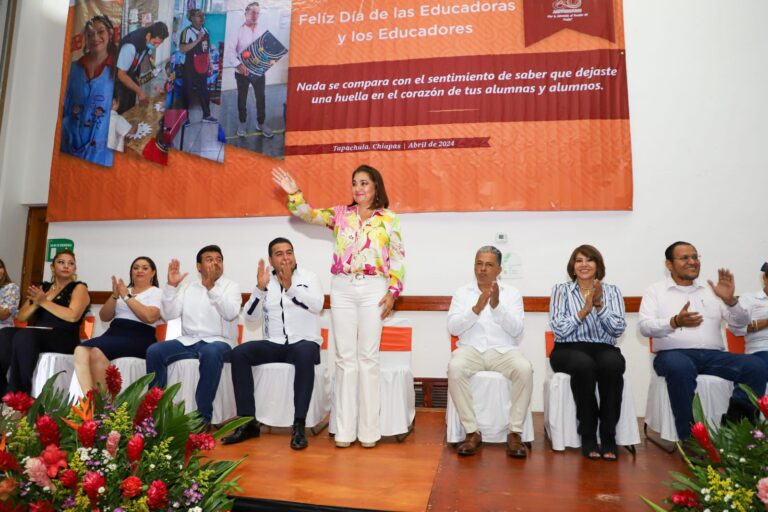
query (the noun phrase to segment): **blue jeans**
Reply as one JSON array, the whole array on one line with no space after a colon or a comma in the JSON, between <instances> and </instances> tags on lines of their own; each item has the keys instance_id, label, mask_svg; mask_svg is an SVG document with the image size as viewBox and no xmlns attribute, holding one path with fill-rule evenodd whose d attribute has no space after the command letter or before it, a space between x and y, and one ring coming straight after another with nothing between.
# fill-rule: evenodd
<instances>
[{"instance_id":1,"label":"blue jeans","mask_svg":"<svg viewBox=\"0 0 768 512\"><path fill-rule=\"evenodd\" d=\"M657 374L665 378L678 436L682 441L690 436L690 428L693 423L692 404L697 383L696 379L699 374L714 375L738 384L747 384L759 397L764 394L768 377L768 368L760 358L750 355L740 355L718 350L694 349L661 350L654 359L654 368ZM746 395L738 386L734 391L731 401L748 410L755 409Z\"/></svg>"},{"instance_id":2,"label":"blue jeans","mask_svg":"<svg viewBox=\"0 0 768 512\"><path fill-rule=\"evenodd\" d=\"M760 351L762 352L757 352L750 355L752 355L758 357L763 361L766 366L767 371L768 369L768 351Z\"/></svg>"},{"instance_id":3,"label":"blue jeans","mask_svg":"<svg viewBox=\"0 0 768 512\"><path fill-rule=\"evenodd\" d=\"M224 362L228 362L232 350L229 344L219 341L209 343L201 341L189 346L183 344L177 340L169 340L158 343L154 343L147 349L146 358L147 373L154 373L155 377L150 386L158 386L163 388L167 387L167 369L170 364L183 359L198 359L200 376L195 395L198 410L202 418L207 422L211 422L213 410L212 404L217 391Z\"/></svg>"}]
</instances>

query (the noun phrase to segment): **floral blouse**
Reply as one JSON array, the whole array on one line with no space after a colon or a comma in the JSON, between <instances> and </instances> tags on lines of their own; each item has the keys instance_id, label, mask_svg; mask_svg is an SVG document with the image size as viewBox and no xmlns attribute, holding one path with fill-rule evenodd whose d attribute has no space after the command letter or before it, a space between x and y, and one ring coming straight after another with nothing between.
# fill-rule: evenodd
<instances>
[{"instance_id":1,"label":"floral blouse","mask_svg":"<svg viewBox=\"0 0 768 512\"><path fill-rule=\"evenodd\" d=\"M329 208L313 209L300 192L288 196L288 207L292 214L311 224L324 225L334 231L335 245L331 274L352 274L377 275L389 278L389 290L396 299L403 289L405 251L402 243L398 215L389 209L377 209L369 219L363 221L359 216L357 206L349 206L341 205Z\"/></svg>"},{"instance_id":2,"label":"floral blouse","mask_svg":"<svg viewBox=\"0 0 768 512\"><path fill-rule=\"evenodd\" d=\"M9 283L0 289L0 308L8 309L10 312L10 316L5 320L0 322L0 328L13 326L13 320L17 313L20 300L20 291L19 286L15 283Z\"/></svg>"}]
</instances>

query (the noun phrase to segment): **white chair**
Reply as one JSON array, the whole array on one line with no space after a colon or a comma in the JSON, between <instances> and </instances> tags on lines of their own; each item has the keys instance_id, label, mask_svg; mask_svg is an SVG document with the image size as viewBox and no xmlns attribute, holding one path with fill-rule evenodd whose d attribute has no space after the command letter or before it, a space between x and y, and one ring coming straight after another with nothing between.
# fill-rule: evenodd
<instances>
[{"instance_id":1,"label":"white chair","mask_svg":"<svg viewBox=\"0 0 768 512\"><path fill-rule=\"evenodd\" d=\"M254 390L256 409L255 415L257 420L264 425L275 427L289 427L293 425L294 417L294 385L295 369L294 365L286 363L268 363L253 367ZM330 410L331 385L327 365L328 329L321 329L323 340L321 347L321 363L315 366L315 373L313 390L306 419L306 426L316 435L325 428Z\"/></svg>"},{"instance_id":2,"label":"white chair","mask_svg":"<svg viewBox=\"0 0 768 512\"><path fill-rule=\"evenodd\" d=\"M411 364L412 338L412 328L408 326L386 325L382 329L380 348L380 427L382 436L394 436L398 442L402 442L414 428L415 416L415 395L414 382ZM335 436L336 431L335 408L332 401L329 432Z\"/></svg>"},{"instance_id":3,"label":"white chair","mask_svg":"<svg viewBox=\"0 0 768 512\"><path fill-rule=\"evenodd\" d=\"M50 377L62 371L66 373L58 375L53 386L54 390L67 393L70 385L70 377L74 375L74 358L72 354L65 354L49 352L45 352L40 354L32 379L32 388L31 393L33 397L37 397ZM95 316L86 316L80 326L80 341L92 338ZM20 327L27 327L25 322L15 324Z\"/></svg>"},{"instance_id":4,"label":"white chair","mask_svg":"<svg viewBox=\"0 0 768 512\"><path fill-rule=\"evenodd\" d=\"M175 403L184 402L187 414L198 409L195 398L195 393L199 379L199 361L195 359L184 359L173 363L168 366L168 386L177 383L181 383L181 387L174 399ZM212 423L218 425L236 416L236 406L231 375L231 365L227 361L223 366L218 388L213 403ZM243 326L238 324L238 344L242 342ZM172 339L176 337L169 334L168 337Z\"/></svg>"},{"instance_id":5,"label":"white chair","mask_svg":"<svg viewBox=\"0 0 768 512\"><path fill-rule=\"evenodd\" d=\"M673 451L674 447L670 448L662 445L652 436L648 436L648 430L658 433L661 439L675 443L679 440L676 429L665 377L658 376L653 368L653 340L651 339L649 345L651 352L651 375L647 400L644 428L644 433L647 439L658 446L668 451ZM733 382L711 375L698 375L696 393L700 398L704 414L710 426L718 429L722 417L727 411L734 388Z\"/></svg>"},{"instance_id":6,"label":"white chair","mask_svg":"<svg viewBox=\"0 0 768 512\"><path fill-rule=\"evenodd\" d=\"M546 331L545 336L547 363L546 376L544 384L544 422L545 432L551 444L553 450L560 451L570 448L580 448L582 443L578 431L578 422L576 414L576 406L570 384L571 377L567 374L554 372L550 364L549 358L554 346L554 337L552 331ZM616 428L616 444L627 448L631 453L635 455L635 445L640 443L640 437L633 397L628 379L624 375L624 382L620 415ZM599 402L599 392L595 390L596 395Z\"/></svg>"},{"instance_id":7,"label":"white chair","mask_svg":"<svg viewBox=\"0 0 768 512\"><path fill-rule=\"evenodd\" d=\"M479 371L469 380L472 392L474 410L478 426L484 443L506 443L509 430L509 411L512 406L512 383L500 373L492 371ZM446 438L448 443L459 443L465 439L466 433L449 393L448 395L446 414ZM521 438L524 443L529 444L534 440L534 431L530 406L523 425ZM451 339L451 352L455 350L458 339L454 335Z\"/></svg>"}]
</instances>

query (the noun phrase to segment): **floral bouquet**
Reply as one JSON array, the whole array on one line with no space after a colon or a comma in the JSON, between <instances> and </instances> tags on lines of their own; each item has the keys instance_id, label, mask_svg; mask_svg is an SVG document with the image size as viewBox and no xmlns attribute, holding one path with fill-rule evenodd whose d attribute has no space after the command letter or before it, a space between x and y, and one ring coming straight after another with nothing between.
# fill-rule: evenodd
<instances>
[{"instance_id":1,"label":"floral bouquet","mask_svg":"<svg viewBox=\"0 0 768 512\"><path fill-rule=\"evenodd\" d=\"M677 491L664 500L670 506L669 511L733 512L768 511L768 505L768 404L768 394L758 399L749 387L740 385L764 416L754 425L745 419L738 423L725 422L717 432L707 425L698 394L694 400L693 410L695 422L691 430L691 438L686 441L685 451L678 445L691 473L687 476L677 472L670 473L675 480L666 484ZM646 499L642 498L655 512L667 510Z\"/></svg>"},{"instance_id":2,"label":"floral bouquet","mask_svg":"<svg viewBox=\"0 0 768 512\"><path fill-rule=\"evenodd\" d=\"M185 414L183 404L174 404L173 399L180 385L176 384L164 390L155 387L143 393L154 376L145 375L121 392L122 379L116 367L110 366L107 372L107 390L92 390L75 405L70 406L64 393L52 390L55 376L49 380L36 400L23 393L8 393L3 398L5 409L0 416L0 512L47 512L62 511L81 512L215 511L232 509L232 499L226 493L238 489L237 479L225 480L242 461L212 461L201 457L198 452L214 449L215 439L250 420L245 418L230 422L214 434L202 433L203 423L196 412Z\"/></svg>"}]
</instances>

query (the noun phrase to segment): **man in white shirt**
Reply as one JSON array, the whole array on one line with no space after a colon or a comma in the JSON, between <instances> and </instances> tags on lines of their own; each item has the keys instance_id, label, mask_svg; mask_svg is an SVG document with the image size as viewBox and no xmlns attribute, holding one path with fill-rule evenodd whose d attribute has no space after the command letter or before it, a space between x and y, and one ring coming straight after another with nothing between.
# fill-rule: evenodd
<instances>
[{"instance_id":1,"label":"man in white shirt","mask_svg":"<svg viewBox=\"0 0 768 512\"><path fill-rule=\"evenodd\" d=\"M639 313L639 325L642 335L653 338L653 347L657 354L653 362L656 373L666 379L678 437L682 440L689 438L692 421L692 405L698 374L714 375L732 381L737 385L742 383L750 386L759 397L764 393L768 372L761 360L753 356L732 354L724 350L721 322L726 321L733 330L747 325L749 316L734 295L735 287L733 275L726 269L719 269L717 283L708 280L709 287L699 282L700 262L696 247L686 242L675 242L665 250L666 265L671 277L650 286L643 295ZM725 418L733 422L745 417L753 418L756 411L743 391L736 386Z\"/></svg>"},{"instance_id":2,"label":"man in white shirt","mask_svg":"<svg viewBox=\"0 0 768 512\"><path fill-rule=\"evenodd\" d=\"M731 332L739 336L745 336L745 352L748 354L753 354L762 359L767 366L768 364L768 261L761 266L763 289L756 292L742 294L739 298L740 305L749 312L749 324L741 329L736 329Z\"/></svg>"},{"instance_id":3,"label":"man in white shirt","mask_svg":"<svg viewBox=\"0 0 768 512\"><path fill-rule=\"evenodd\" d=\"M313 272L297 267L293 247L290 241L284 238L277 238L270 242L268 249L270 268L266 267L263 259L258 263L257 285L245 307L245 318L251 322L263 318L264 340L245 343L235 348L231 354L232 374L238 416L255 416L254 384L252 366L277 362L289 363L295 365L294 390L294 420L290 445L292 449L298 450L306 448L308 444L305 434L305 421L313 390L315 366L320 363L320 346L322 342L318 320L324 304L324 295L317 277ZM238 428L229 436L222 439L223 444L237 443L260 435L259 423L255 419L247 424Z\"/></svg>"},{"instance_id":4,"label":"man in white shirt","mask_svg":"<svg viewBox=\"0 0 768 512\"><path fill-rule=\"evenodd\" d=\"M181 274L179 261L173 258L169 265L167 283L163 290L162 309L166 321L181 317L182 336L175 340L168 340L154 344L147 350L146 359L147 373L155 373L155 378L151 386L165 387L167 383L167 367L173 362L184 359L199 359L199 369L200 377L195 396L199 413L207 426L211 423L213 408L212 404L217 390L224 362L228 361L232 349L238 342L238 319L242 302L242 296L238 284L223 276L223 256L220 248L214 244L201 248L197 255L197 267L200 277L185 279L187 273Z\"/></svg>"},{"instance_id":5,"label":"man in white shirt","mask_svg":"<svg viewBox=\"0 0 768 512\"><path fill-rule=\"evenodd\" d=\"M507 453L510 457L525 458L528 453L520 437L532 394L533 372L531 363L523 356L518 347L523 328L524 311L522 297L515 288L498 282L497 278L501 272L501 253L496 247L484 246L479 249L475 257L474 269L476 281L461 287L453 296L447 319L449 333L459 337L457 349L453 352L448 370L448 389L467 435L457 449L458 455L474 455L483 443L473 410L470 378L479 371L497 371L513 382L507 442Z\"/></svg>"},{"instance_id":6,"label":"man in white shirt","mask_svg":"<svg viewBox=\"0 0 768 512\"><path fill-rule=\"evenodd\" d=\"M235 68L235 76L237 88L237 100L239 120L237 135L243 138L247 133L246 127L247 115L247 98L249 86L253 87L257 113L257 123L256 130L260 130L264 138L273 138L273 131L265 124L266 114L266 105L265 92L266 86L265 75L257 75L250 73L241 60L241 55L263 32L257 32L257 23L260 12L260 6L258 2L251 2L245 9L245 22L237 31L234 36L228 38L225 44L225 51L226 65Z\"/></svg>"}]
</instances>

